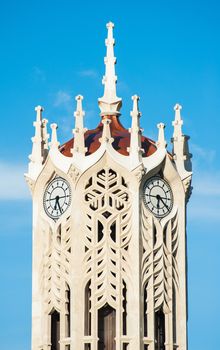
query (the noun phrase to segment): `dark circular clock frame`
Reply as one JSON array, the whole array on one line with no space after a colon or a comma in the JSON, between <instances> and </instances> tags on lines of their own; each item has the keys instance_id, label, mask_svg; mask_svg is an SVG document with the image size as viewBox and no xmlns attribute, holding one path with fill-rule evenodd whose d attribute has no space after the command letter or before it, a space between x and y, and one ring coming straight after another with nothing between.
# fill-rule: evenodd
<instances>
[{"instance_id":1,"label":"dark circular clock frame","mask_svg":"<svg viewBox=\"0 0 220 350\"><path fill-rule=\"evenodd\" d=\"M72 196L71 191L71 187L68 181L65 179L61 177L57 176L50 181L46 187L45 192L44 190L43 201L43 205L45 212L50 218L54 220L58 220L66 211L69 207L71 203L71 198ZM61 210L59 215L52 215L50 214L46 205L46 197L47 191L52 184L52 183L56 181L61 181L65 183L69 190L69 202L66 208L62 213ZM55 199L58 203L59 199L60 198ZM59 197L58 195L57 197Z\"/></svg>"},{"instance_id":2,"label":"dark circular clock frame","mask_svg":"<svg viewBox=\"0 0 220 350\"><path fill-rule=\"evenodd\" d=\"M171 187L168 182L161 177L159 176L153 176L151 177L145 181L143 188L143 195L142 193L144 203L146 207L153 215L159 219L161 219L168 215L172 210L173 206L173 193ZM168 210L163 214L158 214L154 212L150 209L146 200L146 195L145 193L147 185L153 180L155 180L153 181L159 180L165 183L165 184L169 190L170 196L170 204Z\"/></svg>"}]
</instances>

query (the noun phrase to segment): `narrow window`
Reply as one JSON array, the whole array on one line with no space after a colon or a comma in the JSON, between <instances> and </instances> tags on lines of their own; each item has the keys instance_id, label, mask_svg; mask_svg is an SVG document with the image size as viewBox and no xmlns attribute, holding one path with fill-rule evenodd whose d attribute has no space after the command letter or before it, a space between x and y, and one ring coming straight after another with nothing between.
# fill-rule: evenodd
<instances>
[{"instance_id":1,"label":"narrow window","mask_svg":"<svg viewBox=\"0 0 220 350\"><path fill-rule=\"evenodd\" d=\"M116 324L116 313L114 309L107 304L105 306L101 308L98 312L98 339L99 337L98 346L98 350L115 350L116 348L115 344Z\"/></svg>"},{"instance_id":2,"label":"narrow window","mask_svg":"<svg viewBox=\"0 0 220 350\"><path fill-rule=\"evenodd\" d=\"M103 237L103 230L104 228L101 222L99 220L98 223L98 228L97 241L100 242Z\"/></svg>"},{"instance_id":3,"label":"narrow window","mask_svg":"<svg viewBox=\"0 0 220 350\"><path fill-rule=\"evenodd\" d=\"M147 337L147 325L148 327L147 322L147 285L145 285L144 292L144 337Z\"/></svg>"},{"instance_id":4,"label":"narrow window","mask_svg":"<svg viewBox=\"0 0 220 350\"><path fill-rule=\"evenodd\" d=\"M71 307L70 290L69 286L67 285L66 292L65 291L66 297L65 312L66 312L65 317L66 323L65 327L66 331L66 337L70 337L71 336L70 331L71 333L70 329L71 329L70 325L71 319Z\"/></svg>"},{"instance_id":5,"label":"narrow window","mask_svg":"<svg viewBox=\"0 0 220 350\"><path fill-rule=\"evenodd\" d=\"M155 350L165 350L165 318L164 314L160 309L159 311L155 313Z\"/></svg>"},{"instance_id":6,"label":"narrow window","mask_svg":"<svg viewBox=\"0 0 220 350\"><path fill-rule=\"evenodd\" d=\"M174 283L173 286L173 292L172 307L173 305L172 309L174 310L172 310L173 314L173 341L175 345L176 341L176 293Z\"/></svg>"},{"instance_id":7,"label":"narrow window","mask_svg":"<svg viewBox=\"0 0 220 350\"><path fill-rule=\"evenodd\" d=\"M126 284L123 279L123 288L122 292L123 296L123 303L122 301L123 311L122 317L123 323L123 335L126 335L127 333L127 289Z\"/></svg>"},{"instance_id":8,"label":"narrow window","mask_svg":"<svg viewBox=\"0 0 220 350\"><path fill-rule=\"evenodd\" d=\"M113 241L116 242L116 222L115 221L111 224L110 229L110 236Z\"/></svg>"},{"instance_id":9,"label":"narrow window","mask_svg":"<svg viewBox=\"0 0 220 350\"><path fill-rule=\"evenodd\" d=\"M84 318L84 332L85 336L87 336L91 335L91 281L89 281L86 286L85 289L85 301Z\"/></svg>"},{"instance_id":10,"label":"narrow window","mask_svg":"<svg viewBox=\"0 0 220 350\"><path fill-rule=\"evenodd\" d=\"M60 350L60 346L59 342L60 338L60 315L55 309L51 315L51 350Z\"/></svg>"}]
</instances>

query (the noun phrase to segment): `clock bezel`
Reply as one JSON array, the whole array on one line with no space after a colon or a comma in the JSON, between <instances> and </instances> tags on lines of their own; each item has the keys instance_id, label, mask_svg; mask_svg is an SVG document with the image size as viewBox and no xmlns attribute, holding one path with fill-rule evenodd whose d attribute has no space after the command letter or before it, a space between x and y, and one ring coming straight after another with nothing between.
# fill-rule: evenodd
<instances>
[{"instance_id":1,"label":"clock bezel","mask_svg":"<svg viewBox=\"0 0 220 350\"><path fill-rule=\"evenodd\" d=\"M66 213L69 208L71 204L72 198L72 192L70 184L66 179L61 176L57 176L50 180L49 182L45 188L43 196L43 205L45 213L47 216L55 221L57 221ZM46 194L48 189L51 185L54 182L58 180L61 180L65 182L65 183L68 187L69 191L69 202L67 207L63 213L62 213L58 216L54 216L49 213L46 206Z\"/></svg>"},{"instance_id":2,"label":"clock bezel","mask_svg":"<svg viewBox=\"0 0 220 350\"><path fill-rule=\"evenodd\" d=\"M174 198L172 189L170 185L165 179L158 175L154 175L156 176L152 176L145 181L143 188L142 197L143 195L143 200L144 204L148 211L158 219L161 219L169 215L171 212L173 208L174 202ZM149 207L146 200L146 196L145 191L148 184L148 183L153 180L160 180L165 183L167 187L169 190L171 203L169 209L166 213L162 214L157 214L152 211Z\"/></svg>"}]
</instances>

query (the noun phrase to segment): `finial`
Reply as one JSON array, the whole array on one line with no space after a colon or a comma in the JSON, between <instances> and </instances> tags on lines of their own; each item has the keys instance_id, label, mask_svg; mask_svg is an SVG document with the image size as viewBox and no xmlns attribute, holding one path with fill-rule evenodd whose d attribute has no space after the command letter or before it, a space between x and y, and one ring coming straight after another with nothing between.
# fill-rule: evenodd
<instances>
[{"instance_id":1,"label":"finial","mask_svg":"<svg viewBox=\"0 0 220 350\"><path fill-rule=\"evenodd\" d=\"M49 143L51 149L58 149L58 148L60 144L57 139L57 129L58 127L56 123L54 123L50 125L52 132L51 136L51 140L50 145Z\"/></svg>"},{"instance_id":2,"label":"finial","mask_svg":"<svg viewBox=\"0 0 220 350\"><path fill-rule=\"evenodd\" d=\"M180 173L182 178L188 174L187 172L191 172L192 168L191 159L191 153L189 152L189 148L188 144L189 136L183 134L182 129L183 121L181 117L181 113L180 112L182 108L181 105L177 104L174 107L175 112L175 116L174 120L172 124L174 128L173 136L171 140L173 144L173 160L174 158L179 173Z\"/></svg>"},{"instance_id":3,"label":"finial","mask_svg":"<svg viewBox=\"0 0 220 350\"><path fill-rule=\"evenodd\" d=\"M84 135L87 130L88 129L84 128L83 118L85 114L84 110L83 112L82 103L83 97L82 95L78 95L75 97L76 103L77 101L76 111L74 112L75 120L75 129L72 130L72 131L74 135L74 146L72 150L71 151L74 156L74 153L79 153L84 156L87 150L87 148L85 146L85 144Z\"/></svg>"},{"instance_id":4,"label":"finial","mask_svg":"<svg viewBox=\"0 0 220 350\"><path fill-rule=\"evenodd\" d=\"M45 159L48 153L49 146L48 145L49 134L47 132L47 128L48 120L44 118L43 120L42 118L42 142L43 154L43 158Z\"/></svg>"},{"instance_id":5,"label":"finial","mask_svg":"<svg viewBox=\"0 0 220 350\"><path fill-rule=\"evenodd\" d=\"M130 114L132 118L132 124L130 130L129 128L130 135L131 133L130 140L130 146L128 149L129 154L133 163L137 164L140 162L141 158L141 154L143 150L141 148L141 142L142 130L140 127L140 120L141 113L139 112L139 108L138 103L140 98L138 95L134 95L133 97L132 95L133 104L133 108Z\"/></svg>"},{"instance_id":6,"label":"finial","mask_svg":"<svg viewBox=\"0 0 220 350\"><path fill-rule=\"evenodd\" d=\"M180 104L176 104L174 107L175 115L174 122L173 120L172 124L174 127L173 139L175 139L182 136L182 129L183 121L181 117L181 112L182 106Z\"/></svg>"},{"instance_id":7,"label":"finial","mask_svg":"<svg viewBox=\"0 0 220 350\"><path fill-rule=\"evenodd\" d=\"M43 156L44 154L43 150L42 125L42 117L43 107L39 106L37 106L36 108L35 106L36 115L36 119L33 124L35 128L35 133L34 137L31 138L33 144L32 147L32 152L29 156L30 162L29 161L29 166L28 175L33 178L35 178L38 174L42 167L43 162L44 158Z\"/></svg>"},{"instance_id":8,"label":"finial","mask_svg":"<svg viewBox=\"0 0 220 350\"><path fill-rule=\"evenodd\" d=\"M165 126L163 123L159 123L158 125L157 123L158 131L158 141L156 143L157 147L160 148L166 148L167 144L165 138L164 132Z\"/></svg>"},{"instance_id":9,"label":"finial","mask_svg":"<svg viewBox=\"0 0 220 350\"><path fill-rule=\"evenodd\" d=\"M182 106L180 104L176 104L174 107L175 115L175 119L173 123L177 124L181 124L182 126L183 122L183 121L181 117L181 112Z\"/></svg>"},{"instance_id":10,"label":"finial","mask_svg":"<svg viewBox=\"0 0 220 350\"><path fill-rule=\"evenodd\" d=\"M104 93L103 97L98 99L99 105L101 112L101 116L108 115L120 115L119 111L121 107L122 101L121 103L121 98L118 98L116 92L116 87L117 77L115 74L115 67L116 59L114 55L114 47L115 41L113 37L113 31L114 25L111 21L106 26L108 30L107 38L105 42L107 49L106 56L104 60L105 64L105 75L103 78L102 82L104 86Z\"/></svg>"},{"instance_id":11,"label":"finial","mask_svg":"<svg viewBox=\"0 0 220 350\"><path fill-rule=\"evenodd\" d=\"M141 98L137 95L133 95L131 99L133 100L133 109L130 114L132 118L136 117L136 118L141 116L141 112L140 114L139 109L138 103L140 99Z\"/></svg>"},{"instance_id":12,"label":"finial","mask_svg":"<svg viewBox=\"0 0 220 350\"><path fill-rule=\"evenodd\" d=\"M111 144L113 142L113 138L111 136L110 126L111 120L107 118L105 118L102 120L103 126L102 136L99 140L100 143L102 144L107 143Z\"/></svg>"},{"instance_id":13,"label":"finial","mask_svg":"<svg viewBox=\"0 0 220 350\"><path fill-rule=\"evenodd\" d=\"M41 122L42 118L42 113L44 110L45 109L41 106L39 105L35 107L35 111L37 112L36 115L36 120L37 122Z\"/></svg>"}]
</instances>

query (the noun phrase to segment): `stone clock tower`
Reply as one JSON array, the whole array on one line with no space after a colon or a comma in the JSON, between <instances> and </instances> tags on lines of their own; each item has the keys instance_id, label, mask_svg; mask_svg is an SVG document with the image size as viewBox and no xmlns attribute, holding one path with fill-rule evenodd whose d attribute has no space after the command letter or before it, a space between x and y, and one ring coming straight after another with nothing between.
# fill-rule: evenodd
<instances>
[{"instance_id":1,"label":"stone clock tower","mask_svg":"<svg viewBox=\"0 0 220 350\"><path fill-rule=\"evenodd\" d=\"M33 147L26 179L33 195L33 279L32 312L32 350L187 350L187 300L186 277L186 204L190 195L191 185L191 169L190 154L188 150L188 137L183 135L182 130L181 106L176 104L173 125L173 149L171 153L167 151L163 123L158 124L158 138L156 142L144 136L140 127L139 96L132 96L133 106L131 113L131 128L127 130L123 126L123 117L120 117L121 99L116 96L116 84L113 29L113 23L107 23L108 35L106 41L107 53L105 59L104 94L98 101L101 119L95 130L87 130L84 126L84 113L82 105L83 96L76 96L75 127L73 131L73 138L61 146L57 139L57 124L51 124L51 139L48 143L47 120L42 118L43 110L40 106L36 107L35 135L32 139Z\"/></svg>"}]
</instances>

